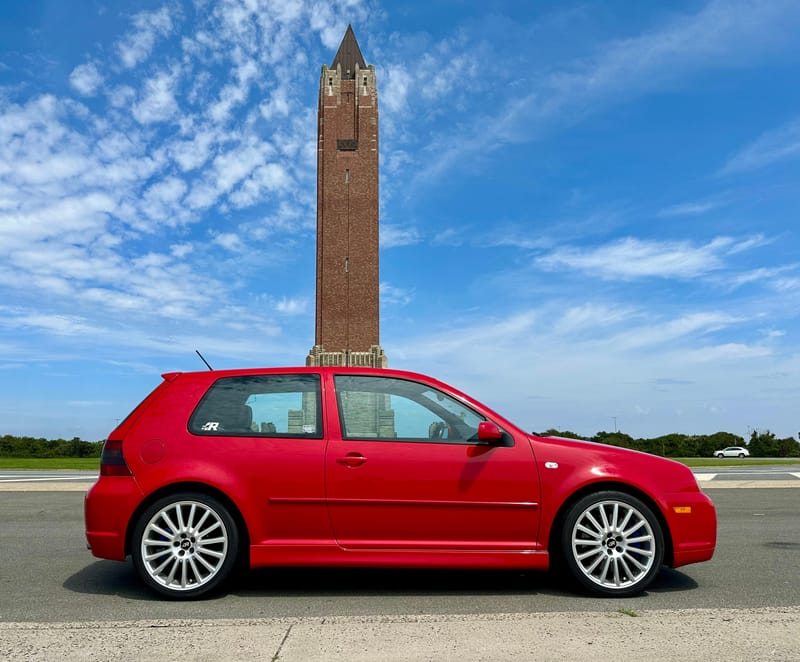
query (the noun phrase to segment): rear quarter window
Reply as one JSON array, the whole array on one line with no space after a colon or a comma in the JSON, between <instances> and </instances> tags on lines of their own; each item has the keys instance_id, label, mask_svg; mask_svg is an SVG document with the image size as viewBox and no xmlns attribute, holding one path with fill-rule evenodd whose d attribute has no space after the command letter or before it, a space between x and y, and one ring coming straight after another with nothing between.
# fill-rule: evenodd
<instances>
[{"instance_id":1,"label":"rear quarter window","mask_svg":"<svg viewBox=\"0 0 800 662\"><path fill-rule=\"evenodd\" d=\"M213 383L190 417L188 427L190 432L197 435L219 436L297 437L322 438L320 394L320 380L318 375L271 375L250 375L222 378Z\"/></svg>"}]
</instances>

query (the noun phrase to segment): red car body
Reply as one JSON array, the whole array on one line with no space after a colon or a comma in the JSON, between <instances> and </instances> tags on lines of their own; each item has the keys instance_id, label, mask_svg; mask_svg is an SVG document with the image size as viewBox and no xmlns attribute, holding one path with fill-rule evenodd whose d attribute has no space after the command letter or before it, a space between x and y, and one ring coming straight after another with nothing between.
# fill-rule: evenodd
<instances>
[{"instance_id":1,"label":"red car body","mask_svg":"<svg viewBox=\"0 0 800 662\"><path fill-rule=\"evenodd\" d=\"M562 555L572 545L577 559L583 551L573 529L572 543L561 535L575 505L594 494L628 495L651 512L664 543L657 559L672 568L712 558L716 543L716 510L686 466L664 458L596 443L530 435L468 396L432 378L403 371L329 367L237 370L164 374L162 383L111 433L105 447L100 478L87 493L85 503L86 538L94 556L122 561L130 554L149 555L136 526L152 515L152 508L177 494L210 496L230 514L236 532L237 554L251 566L349 566L548 569L553 554ZM209 406L211 387L221 388L260 379L305 379L314 384L317 405L304 396L303 405L316 419L284 435L271 423L250 423L245 432L227 433L213 415L200 413ZM405 408L419 418L415 402L384 398L378 406L386 439L346 433L343 418L348 407L364 408L363 383L406 389L446 423L430 426L432 438L406 437L402 429ZM191 582L174 591L162 582L152 587L176 598L202 594ZM604 519L614 506L628 507L626 498L606 497L609 508L595 518ZM609 569L609 595L633 594L647 587L635 585L614 592ZM479 429L472 437L456 438L463 420ZM249 396L247 409L258 406L258 397ZM347 394L336 389L354 383Z\"/></svg>"}]
</instances>

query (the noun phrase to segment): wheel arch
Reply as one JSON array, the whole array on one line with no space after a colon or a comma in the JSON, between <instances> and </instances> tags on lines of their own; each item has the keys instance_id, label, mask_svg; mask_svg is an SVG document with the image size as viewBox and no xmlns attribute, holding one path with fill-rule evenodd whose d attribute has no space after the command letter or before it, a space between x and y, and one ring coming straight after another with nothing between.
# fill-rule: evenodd
<instances>
[{"instance_id":1,"label":"wheel arch","mask_svg":"<svg viewBox=\"0 0 800 662\"><path fill-rule=\"evenodd\" d=\"M567 514L572 505L584 497L592 493L610 490L625 493L642 501L653 513L661 528L665 544L663 564L672 567L674 560L672 536L666 519L658 503L645 492L629 484L612 481L602 481L585 485L571 494L561 505L555 516L551 525L548 548L551 563L559 561L562 557L560 534Z\"/></svg>"},{"instance_id":2,"label":"wheel arch","mask_svg":"<svg viewBox=\"0 0 800 662\"><path fill-rule=\"evenodd\" d=\"M227 508L236 525L240 540L239 558L238 563L249 565L249 553L250 541L249 532L245 521L239 509L231 498L222 491L206 483L186 481L166 485L148 495L138 506L129 519L126 531L125 542L125 555L131 554L133 532L139 519L144 511L151 505L162 498L179 493L190 492L202 494L218 500Z\"/></svg>"}]
</instances>

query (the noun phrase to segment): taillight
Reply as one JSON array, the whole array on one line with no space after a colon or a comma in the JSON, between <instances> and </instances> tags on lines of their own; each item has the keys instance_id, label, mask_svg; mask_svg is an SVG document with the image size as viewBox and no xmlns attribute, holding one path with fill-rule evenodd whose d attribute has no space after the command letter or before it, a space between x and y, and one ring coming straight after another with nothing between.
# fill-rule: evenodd
<instances>
[{"instance_id":1,"label":"taillight","mask_svg":"<svg viewBox=\"0 0 800 662\"><path fill-rule=\"evenodd\" d=\"M129 476L131 473L125 461L122 450L122 440L107 440L104 445L101 455L101 459L100 476Z\"/></svg>"}]
</instances>

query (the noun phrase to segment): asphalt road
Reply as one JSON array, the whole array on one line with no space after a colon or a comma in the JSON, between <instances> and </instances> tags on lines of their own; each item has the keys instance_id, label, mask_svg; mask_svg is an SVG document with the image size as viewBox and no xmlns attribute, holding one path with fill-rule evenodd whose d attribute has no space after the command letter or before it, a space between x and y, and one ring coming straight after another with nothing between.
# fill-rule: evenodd
<instances>
[{"instance_id":1,"label":"asphalt road","mask_svg":"<svg viewBox=\"0 0 800 662\"><path fill-rule=\"evenodd\" d=\"M712 561L675 570L664 569L647 595L623 600L592 599L566 590L561 578L545 573L494 572L271 569L244 573L225 595L205 601L185 603L158 600L141 585L130 562L123 563L94 559L86 549L83 535L82 492L0 492L0 621L45 623L93 621L129 621L160 619L253 619L299 617L491 614L598 611L602 612L733 608L800 607L800 524L797 489L750 489L709 490L718 510L719 534L717 553Z\"/></svg>"}]
</instances>

